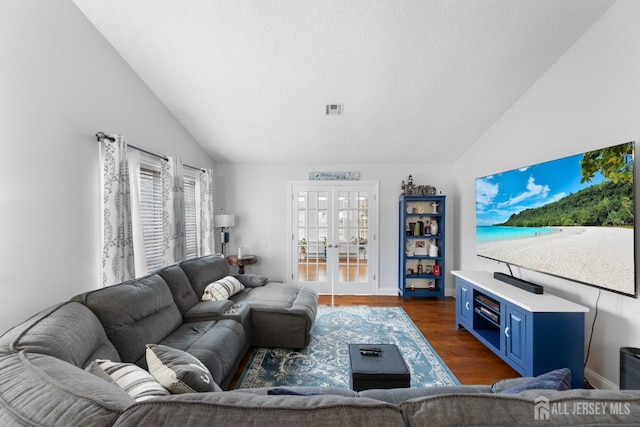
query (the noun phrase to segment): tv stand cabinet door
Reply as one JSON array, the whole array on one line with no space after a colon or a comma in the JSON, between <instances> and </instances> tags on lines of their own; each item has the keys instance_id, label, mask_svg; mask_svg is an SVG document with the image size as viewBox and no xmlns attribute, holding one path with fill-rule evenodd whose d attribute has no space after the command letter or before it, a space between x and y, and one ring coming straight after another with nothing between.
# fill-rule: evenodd
<instances>
[{"instance_id":1,"label":"tv stand cabinet door","mask_svg":"<svg viewBox=\"0 0 640 427\"><path fill-rule=\"evenodd\" d=\"M526 371L529 364L530 352L530 346L529 342L531 338L527 332L527 313L513 306L503 303L505 307L505 324L504 328L505 342L505 357L510 360L512 365L517 365L522 370Z\"/></svg>"},{"instance_id":2,"label":"tv stand cabinet door","mask_svg":"<svg viewBox=\"0 0 640 427\"><path fill-rule=\"evenodd\" d=\"M473 301L472 302L473 289L471 285L462 280L458 279L456 285L457 300L456 321L457 330L461 326L468 330L472 330Z\"/></svg>"}]
</instances>

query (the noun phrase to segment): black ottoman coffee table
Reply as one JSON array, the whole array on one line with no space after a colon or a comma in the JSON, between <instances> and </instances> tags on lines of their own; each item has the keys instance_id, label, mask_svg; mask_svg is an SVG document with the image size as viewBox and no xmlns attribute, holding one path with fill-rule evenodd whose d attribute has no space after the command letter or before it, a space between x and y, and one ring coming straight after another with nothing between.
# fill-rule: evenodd
<instances>
[{"instance_id":1,"label":"black ottoman coffee table","mask_svg":"<svg viewBox=\"0 0 640 427\"><path fill-rule=\"evenodd\" d=\"M349 344L350 366L350 385L352 390L357 391L372 389L406 388L410 387L410 372L397 346L393 344Z\"/></svg>"}]
</instances>

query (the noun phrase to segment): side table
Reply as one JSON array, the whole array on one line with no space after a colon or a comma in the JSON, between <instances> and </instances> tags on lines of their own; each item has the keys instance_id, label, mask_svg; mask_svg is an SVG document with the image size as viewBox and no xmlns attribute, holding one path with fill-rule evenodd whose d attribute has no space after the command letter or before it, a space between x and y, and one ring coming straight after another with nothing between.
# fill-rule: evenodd
<instances>
[{"instance_id":1,"label":"side table","mask_svg":"<svg viewBox=\"0 0 640 427\"><path fill-rule=\"evenodd\" d=\"M238 266L239 270L239 274L245 274L244 266L257 263L257 256L248 254L241 257L234 255L230 255L226 257L227 262L231 265Z\"/></svg>"}]
</instances>

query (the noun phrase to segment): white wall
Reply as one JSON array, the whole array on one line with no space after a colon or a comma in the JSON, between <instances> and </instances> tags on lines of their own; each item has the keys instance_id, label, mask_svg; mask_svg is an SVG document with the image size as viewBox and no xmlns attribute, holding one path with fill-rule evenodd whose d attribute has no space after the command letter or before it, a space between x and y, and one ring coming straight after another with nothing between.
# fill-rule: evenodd
<instances>
[{"instance_id":1,"label":"white wall","mask_svg":"<svg viewBox=\"0 0 640 427\"><path fill-rule=\"evenodd\" d=\"M213 162L89 22L69 0L5 0L0 5L0 141L2 152L0 179L0 333L42 309L84 291L100 286L100 218L98 144L94 136L97 131L124 134L131 144L162 154L180 156L188 165L214 167Z\"/></svg>"},{"instance_id":2,"label":"white wall","mask_svg":"<svg viewBox=\"0 0 640 427\"><path fill-rule=\"evenodd\" d=\"M640 141L640 51L638 43L640 35L637 19L640 14L640 2L629 0L619 0L493 127L454 164L456 202L457 210L455 214L458 268L463 269L505 270L504 266L475 256L475 219L474 192L475 178L481 176L631 140ZM640 300L602 291L586 375L588 380L597 387L615 388L619 381L619 348L623 346L640 346ZM545 286L545 292L553 293L589 307L592 311L587 315L585 334L588 340L599 290L528 271L516 269L515 274Z\"/></svg>"},{"instance_id":3,"label":"white wall","mask_svg":"<svg viewBox=\"0 0 640 427\"><path fill-rule=\"evenodd\" d=\"M416 185L433 185L447 196L447 222L452 225L452 213L455 209L452 191L451 166L446 164L432 165L418 164L394 165L340 164L332 165L293 164L218 164L216 188L221 190L217 196L218 209L224 208L226 212L235 214L237 227L232 230L227 253L234 253L239 245L259 256L259 264L247 268L247 272L263 274L275 280L287 281L287 247L289 243L287 225L287 182L292 181L306 181L310 171L360 171L362 181L379 181L380 200L379 207L380 250L379 287L375 293L397 295L398 243L398 198L400 194L400 183L412 174ZM447 255L451 256L454 231L453 227L447 227ZM262 248L262 241L267 241L267 248ZM446 293L452 295L452 290L450 286ZM447 270L447 275L451 265L450 261Z\"/></svg>"}]
</instances>

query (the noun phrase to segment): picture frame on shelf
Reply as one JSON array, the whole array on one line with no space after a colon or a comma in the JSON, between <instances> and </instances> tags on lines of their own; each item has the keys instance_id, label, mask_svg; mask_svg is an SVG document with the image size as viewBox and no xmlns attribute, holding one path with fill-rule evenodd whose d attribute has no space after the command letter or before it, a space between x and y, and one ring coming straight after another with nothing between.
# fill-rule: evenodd
<instances>
[{"instance_id":1,"label":"picture frame on shelf","mask_svg":"<svg viewBox=\"0 0 640 427\"><path fill-rule=\"evenodd\" d=\"M427 241L425 240L415 240L414 245L414 256L426 256L427 254Z\"/></svg>"}]
</instances>

